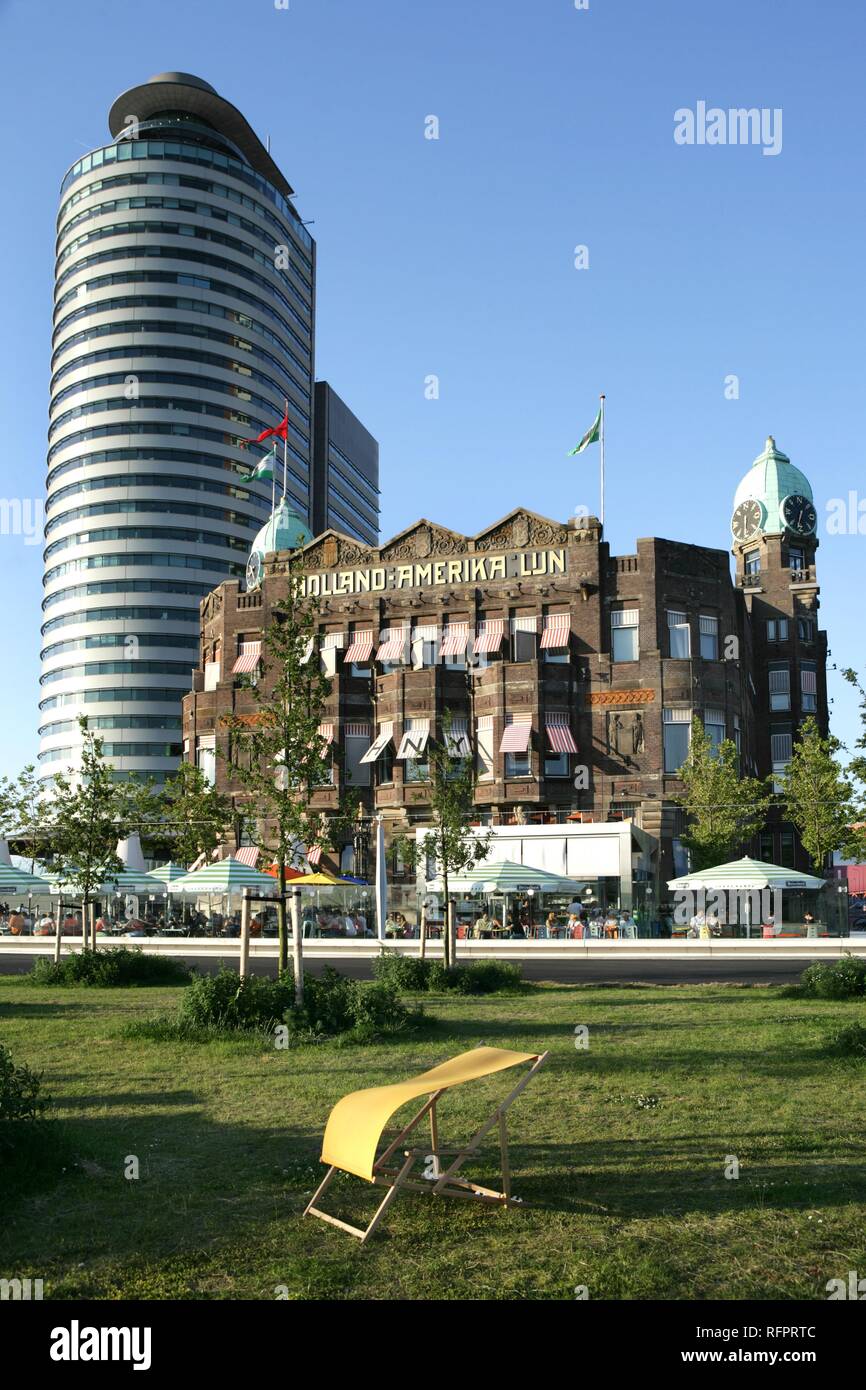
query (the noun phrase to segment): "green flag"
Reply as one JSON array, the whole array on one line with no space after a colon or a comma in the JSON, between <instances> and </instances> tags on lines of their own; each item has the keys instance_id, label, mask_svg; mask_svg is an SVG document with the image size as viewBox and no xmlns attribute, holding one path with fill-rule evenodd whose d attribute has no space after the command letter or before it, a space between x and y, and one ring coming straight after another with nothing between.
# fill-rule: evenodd
<instances>
[{"instance_id":1,"label":"green flag","mask_svg":"<svg viewBox=\"0 0 866 1390\"><path fill-rule=\"evenodd\" d=\"M247 480L268 479L273 479L274 475L274 467L276 463L275 446L273 446L269 452L264 456L259 461L255 468L247 476Z\"/></svg>"},{"instance_id":2,"label":"green flag","mask_svg":"<svg viewBox=\"0 0 866 1390\"><path fill-rule=\"evenodd\" d=\"M566 456L571 457L580 453L591 443L599 441L600 437L601 415L601 406L594 422L594 423L584 435L578 444Z\"/></svg>"}]
</instances>

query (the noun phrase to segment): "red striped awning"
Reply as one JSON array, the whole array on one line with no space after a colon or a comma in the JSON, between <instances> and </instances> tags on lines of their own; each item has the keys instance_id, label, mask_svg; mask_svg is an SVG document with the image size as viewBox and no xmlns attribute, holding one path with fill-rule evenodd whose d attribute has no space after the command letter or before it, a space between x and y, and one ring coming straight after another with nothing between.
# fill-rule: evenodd
<instances>
[{"instance_id":1,"label":"red striped awning","mask_svg":"<svg viewBox=\"0 0 866 1390\"><path fill-rule=\"evenodd\" d=\"M529 748L532 729L531 721L528 717L507 724L503 733L499 751L505 753L526 752Z\"/></svg>"},{"instance_id":2,"label":"red striped awning","mask_svg":"<svg viewBox=\"0 0 866 1390\"><path fill-rule=\"evenodd\" d=\"M334 742L335 732L335 725L331 722L323 722L319 724L317 732L325 741L329 746Z\"/></svg>"},{"instance_id":3,"label":"red striped awning","mask_svg":"<svg viewBox=\"0 0 866 1390\"><path fill-rule=\"evenodd\" d=\"M241 642L239 654L232 668L232 674L254 671L261 658L262 641Z\"/></svg>"},{"instance_id":4,"label":"red striped awning","mask_svg":"<svg viewBox=\"0 0 866 1390\"><path fill-rule=\"evenodd\" d=\"M354 633L349 647L344 656L344 662L363 664L369 660L372 652L374 639L372 630Z\"/></svg>"},{"instance_id":5,"label":"red striped awning","mask_svg":"<svg viewBox=\"0 0 866 1390\"><path fill-rule=\"evenodd\" d=\"M849 893L858 894L866 893L866 865L849 865L847 868L847 882Z\"/></svg>"},{"instance_id":6,"label":"red striped awning","mask_svg":"<svg viewBox=\"0 0 866 1390\"><path fill-rule=\"evenodd\" d=\"M310 864L315 865L320 863L322 855L322 851L321 847L314 847L307 852L307 859Z\"/></svg>"},{"instance_id":7,"label":"red striped awning","mask_svg":"<svg viewBox=\"0 0 866 1390\"><path fill-rule=\"evenodd\" d=\"M405 645L405 633L403 629L390 629L378 649L376 659L381 662L399 662L403 656Z\"/></svg>"},{"instance_id":8,"label":"red striped awning","mask_svg":"<svg viewBox=\"0 0 866 1390\"><path fill-rule=\"evenodd\" d=\"M243 846L236 850L234 857L240 862L250 867L256 868L259 855L259 848L256 846Z\"/></svg>"},{"instance_id":9,"label":"red striped awning","mask_svg":"<svg viewBox=\"0 0 866 1390\"><path fill-rule=\"evenodd\" d=\"M545 718L545 730L550 750L557 753L577 753L578 750L566 715L548 714Z\"/></svg>"},{"instance_id":10,"label":"red striped awning","mask_svg":"<svg viewBox=\"0 0 866 1390\"><path fill-rule=\"evenodd\" d=\"M499 650L504 636L504 619L489 619L482 623L475 643L474 650L476 655L488 655Z\"/></svg>"},{"instance_id":11,"label":"red striped awning","mask_svg":"<svg viewBox=\"0 0 866 1390\"><path fill-rule=\"evenodd\" d=\"M568 647L570 632L570 615L565 613L548 615L544 618L544 627L541 637L540 646L544 649Z\"/></svg>"},{"instance_id":12,"label":"red striped awning","mask_svg":"<svg viewBox=\"0 0 866 1390\"><path fill-rule=\"evenodd\" d=\"M440 651L441 657L452 657L465 653L469 638L469 622L459 622L447 625L444 630Z\"/></svg>"}]
</instances>

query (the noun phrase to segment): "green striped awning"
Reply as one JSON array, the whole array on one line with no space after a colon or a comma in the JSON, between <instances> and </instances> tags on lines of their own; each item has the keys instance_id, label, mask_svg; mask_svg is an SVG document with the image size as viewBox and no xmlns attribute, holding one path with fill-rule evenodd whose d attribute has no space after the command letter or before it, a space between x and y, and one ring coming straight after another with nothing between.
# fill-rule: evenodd
<instances>
[{"instance_id":1,"label":"green striped awning","mask_svg":"<svg viewBox=\"0 0 866 1390\"><path fill-rule=\"evenodd\" d=\"M48 880L20 869L10 864L0 863L0 894L13 893L48 893L50 889L50 884Z\"/></svg>"},{"instance_id":2,"label":"green striped awning","mask_svg":"<svg viewBox=\"0 0 866 1390\"><path fill-rule=\"evenodd\" d=\"M171 862L149 871L149 876L160 881L162 884L171 884L187 875L188 870L182 866Z\"/></svg>"},{"instance_id":3,"label":"green striped awning","mask_svg":"<svg viewBox=\"0 0 866 1390\"><path fill-rule=\"evenodd\" d=\"M763 862L747 857L666 881L668 888L692 890L715 888L722 890L808 889L812 890L824 887L824 879L786 867Z\"/></svg>"},{"instance_id":4,"label":"green striped awning","mask_svg":"<svg viewBox=\"0 0 866 1390\"><path fill-rule=\"evenodd\" d=\"M241 862L232 855L222 860L210 863L174 882L172 891L194 894L215 894L232 892L248 888L264 895L271 896L279 888L273 877Z\"/></svg>"}]
</instances>

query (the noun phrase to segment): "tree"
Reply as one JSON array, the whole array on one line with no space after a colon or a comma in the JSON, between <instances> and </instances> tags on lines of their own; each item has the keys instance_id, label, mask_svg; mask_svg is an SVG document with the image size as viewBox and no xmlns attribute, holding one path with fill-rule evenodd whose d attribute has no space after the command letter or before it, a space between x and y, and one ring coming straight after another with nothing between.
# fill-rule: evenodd
<instances>
[{"instance_id":1,"label":"tree","mask_svg":"<svg viewBox=\"0 0 866 1390\"><path fill-rule=\"evenodd\" d=\"M696 871L729 861L744 844L748 843L764 824L773 796L766 781L740 777L739 757L735 743L729 739L716 746L706 733L700 719L695 718L692 723L689 753L679 772L685 787L684 795L673 799L687 812L688 824L680 839L691 855L692 870Z\"/></svg>"},{"instance_id":2,"label":"tree","mask_svg":"<svg viewBox=\"0 0 866 1390\"><path fill-rule=\"evenodd\" d=\"M311 807L313 789L331 782L331 755L326 741L318 732L331 686L319 663L309 652L317 629L317 604L302 597L303 568L299 556L290 557L286 597L272 609L272 620L263 635L263 675L250 687L257 708L253 716L231 715L222 720L229 733L228 761L235 781L243 788L256 820L256 841L278 864L279 970L284 971L289 963L285 907L286 871L306 850L330 848L329 826L324 815ZM296 994L299 1002L303 996L301 925L295 920L293 934Z\"/></svg>"},{"instance_id":3,"label":"tree","mask_svg":"<svg viewBox=\"0 0 866 1390\"><path fill-rule=\"evenodd\" d=\"M44 792L44 786L35 773L35 768L32 764L26 766L15 780L5 776L0 779L0 838L8 840L12 834L28 831ZM31 866L37 855L33 846L27 845L30 850Z\"/></svg>"},{"instance_id":4,"label":"tree","mask_svg":"<svg viewBox=\"0 0 866 1390\"><path fill-rule=\"evenodd\" d=\"M866 837L863 833L864 828L863 823L866 819L866 692L854 669L848 668L842 672L843 677L855 688L860 698L859 710L861 725L861 732L855 743L856 752L846 769L859 785L858 803L855 807L855 817L859 827L859 834L856 841L857 852L846 856L860 859L866 857Z\"/></svg>"},{"instance_id":5,"label":"tree","mask_svg":"<svg viewBox=\"0 0 866 1390\"><path fill-rule=\"evenodd\" d=\"M450 966L456 962L456 944L450 904L449 880L453 876L470 870L486 859L493 833L478 835L471 824L475 816L473 759L464 735L454 733L452 715L446 710L441 727L441 740L431 741L429 748L430 810L433 827L418 842L406 841L409 862L434 858L443 881L445 916L443 935L445 965Z\"/></svg>"},{"instance_id":6,"label":"tree","mask_svg":"<svg viewBox=\"0 0 866 1390\"><path fill-rule=\"evenodd\" d=\"M854 805L854 790L835 756L843 746L833 735L823 738L815 718L810 716L802 724L791 758L783 777L783 791L788 817L798 831L803 845L818 874L823 873L828 856L838 850L847 858L857 858L864 851L863 833L853 828L857 817Z\"/></svg>"},{"instance_id":7,"label":"tree","mask_svg":"<svg viewBox=\"0 0 866 1390\"><path fill-rule=\"evenodd\" d=\"M187 867L203 854L209 856L222 842L235 814L231 800L211 785L201 770L192 763L182 762L176 772L166 779L164 791L160 799L160 813L163 821L156 833L161 839L163 850L167 857Z\"/></svg>"},{"instance_id":8,"label":"tree","mask_svg":"<svg viewBox=\"0 0 866 1390\"><path fill-rule=\"evenodd\" d=\"M123 806L122 795L103 756L103 741L90 731L85 716L78 719L82 737L81 763L78 769L55 774L50 780L50 790L39 806L33 829L54 874L62 884L79 896L82 906L82 933L87 939L89 905L105 883L123 867L115 852ZM96 947L95 928L90 945Z\"/></svg>"}]
</instances>

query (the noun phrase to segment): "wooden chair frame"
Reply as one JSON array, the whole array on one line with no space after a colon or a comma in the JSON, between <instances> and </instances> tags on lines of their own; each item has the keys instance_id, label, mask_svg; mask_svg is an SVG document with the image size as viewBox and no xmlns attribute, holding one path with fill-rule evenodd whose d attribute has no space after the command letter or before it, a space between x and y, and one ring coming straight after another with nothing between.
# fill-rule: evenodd
<instances>
[{"instance_id":1,"label":"wooden chair frame","mask_svg":"<svg viewBox=\"0 0 866 1390\"><path fill-rule=\"evenodd\" d=\"M532 1065L463 1147L443 1148L439 1143L437 1103L449 1086L434 1091L406 1125L392 1138L374 1164L373 1184L388 1190L365 1229L338 1219L315 1205L328 1189L339 1168L332 1164L302 1214L312 1215L356 1237L363 1245L378 1227L388 1208L402 1189L428 1195L466 1198L501 1206L525 1205L523 1200L512 1195L507 1126L507 1110L550 1056L548 1052L533 1055ZM477 1152L485 1136L498 1127L502 1192L487 1188L458 1175L464 1163ZM430 1146L404 1148L402 1162L387 1167L388 1161L428 1114L430 1127ZM434 1175L430 1180L410 1176L416 1161L433 1158ZM442 1172L441 1165L442 1158L451 1160Z\"/></svg>"}]
</instances>

